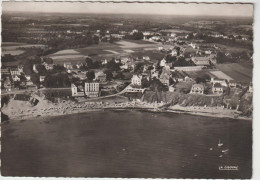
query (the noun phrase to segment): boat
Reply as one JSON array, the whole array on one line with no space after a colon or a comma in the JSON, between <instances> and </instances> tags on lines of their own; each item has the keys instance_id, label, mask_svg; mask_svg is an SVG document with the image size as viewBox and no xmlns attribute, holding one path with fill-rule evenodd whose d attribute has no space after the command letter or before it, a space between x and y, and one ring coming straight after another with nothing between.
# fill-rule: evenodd
<instances>
[{"instance_id":1,"label":"boat","mask_svg":"<svg viewBox=\"0 0 260 180\"><path fill-rule=\"evenodd\" d=\"M222 155L219 156L220 158L224 156Z\"/></svg>"},{"instance_id":2,"label":"boat","mask_svg":"<svg viewBox=\"0 0 260 180\"><path fill-rule=\"evenodd\" d=\"M224 146L222 145L224 144L220 142L220 138L219 140L218 147Z\"/></svg>"},{"instance_id":3,"label":"boat","mask_svg":"<svg viewBox=\"0 0 260 180\"><path fill-rule=\"evenodd\" d=\"M226 149L221 151L224 153L225 153L229 151L229 149Z\"/></svg>"},{"instance_id":4,"label":"boat","mask_svg":"<svg viewBox=\"0 0 260 180\"><path fill-rule=\"evenodd\" d=\"M208 149L211 151L214 149L212 148Z\"/></svg>"}]
</instances>

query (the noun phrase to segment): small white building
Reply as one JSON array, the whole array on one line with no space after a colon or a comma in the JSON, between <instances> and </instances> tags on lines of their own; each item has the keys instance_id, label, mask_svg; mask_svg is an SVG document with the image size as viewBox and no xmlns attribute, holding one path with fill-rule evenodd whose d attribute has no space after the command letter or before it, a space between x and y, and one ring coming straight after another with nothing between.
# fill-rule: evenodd
<instances>
[{"instance_id":1,"label":"small white building","mask_svg":"<svg viewBox=\"0 0 260 180\"><path fill-rule=\"evenodd\" d=\"M192 94L204 94L204 86L200 84L193 84L190 92Z\"/></svg>"},{"instance_id":2,"label":"small white building","mask_svg":"<svg viewBox=\"0 0 260 180\"><path fill-rule=\"evenodd\" d=\"M86 81L85 86L85 95L88 97L98 97L99 95L99 83L95 82L87 83Z\"/></svg>"},{"instance_id":3,"label":"small white building","mask_svg":"<svg viewBox=\"0 0 260 180\"><path fill-rule=\"evenodd\" d=\"M131 78L131 83L132 85L136 85L141 86L142 80L142 76L137 75L133 75L132 80Z\"/></svg>"},{"instance_id":4,"label":"small white building","mask_svg":"<svg viewBox=\"0 0 260 180\"><path fill-rule=\"evenodd\" d=\"M46 76L40 76L39 79L40 77L40 82L43 82L44 81Z\"/></svg>"},{"instance_id":5,"label":"small white building","mask_svg":"<svg viewBox=\"0 0 260 180\"><path fill-rule=\"evenodd\" d=\"M213 94L223 94L224 90L222 86L218 83L216 83L213 87L212 85L212 90Z\"/></svg>"},{"instance_id":6,"label":"small white building","mask_svg":"<svg viewBox=\"0 0 260 180\"><path fill-rule=\"evenodd\" d=\"M221 86L226 87L228 86L227 81L224 79L211 78L211 81L210 81L213 86L217 83L219 83Z\"/></svg>"},{"instance_id":7,"label":"small white building","mask_svg":"<svg viewBox=\"0 0 260 180\"><path fill-rule=\"evenodd\" d=\"M81 97L85 95L84 92L84 88L81 86L76 86L75 84L71 84L72 96L75 97Z\"/></svg>"}]
</instances>

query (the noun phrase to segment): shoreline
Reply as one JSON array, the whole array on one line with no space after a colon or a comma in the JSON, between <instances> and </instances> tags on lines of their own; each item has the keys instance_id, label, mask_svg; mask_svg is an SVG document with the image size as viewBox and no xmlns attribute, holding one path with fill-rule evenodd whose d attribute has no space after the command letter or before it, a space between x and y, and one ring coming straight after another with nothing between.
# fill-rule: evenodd
<instances>
[{"instance_id":1,"label":"shoreline","mask_svg":"<svg viewBox=\"0 0 260 180\"><path fill-rule=\"evenodd\" d=\"M252 121L252 118L248 117L239 116L235 117L231 115L221 114L217 113L201 112L196 112L185 110L181 110L177 108L173 108L169 109L170 108L164 109L155 108L141 107L106 107L104 108L94 108L84 109L72 110L64 113L58 112L52 114L48 113L48 114L35 115L35 116L32 114L22 115L14 117L10 117L10 120L18 121L25 120L32 120L36 118L42 119L43 118L57 117L67 115L79 114L83 113L92 112L106 111L113 110L111 111L130 110L145 111L157 113L167 113L186 114L198 116L201 116L219 118L227 118L237 120L241 120Z\"/></svg>"}]
</instances>

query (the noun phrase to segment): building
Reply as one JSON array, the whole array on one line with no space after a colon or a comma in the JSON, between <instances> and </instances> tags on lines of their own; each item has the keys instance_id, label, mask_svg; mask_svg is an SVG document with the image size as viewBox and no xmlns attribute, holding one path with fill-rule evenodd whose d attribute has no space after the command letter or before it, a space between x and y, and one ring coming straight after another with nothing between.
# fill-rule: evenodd
<instances>
[{"instance_id":1,"label":"building","mask_svg":"<svg viewBox=\"0 0 260 180\"><path fill-rule=\"evenodd\" d=\"M85 95L88 97L98 97L99 95L99 83L96 82L88 83L86 81L85 86Z\"/></svg>"},{"instance_id":2,"label":"building","mask_svg":"<svg viewBox=\"0 0 260 180\"><path fill-rule=\"evenodd\" d=\"M218 83L217 83L212 86L212 90L213 94L223 94L224 90L222 86Z\"/></svg>"},{"instance_id":3,"label":"building","mask_svg":"<svg viewBox=\"0 0 260 180\"><path fill-rule=\"evenodd\" d=\"M95 75L95 80L102 82L105 82L106 80L106 74L104 72L100 71L98 72L96 72Z\"/></svg>"},{"instance_id":4,"label":"building","mask_svg":"<svg viewBox=\"0 0 260 180\"><path fill-rule=\"evenodd\" d=\"M43 82L45 80L45 76L40 76L39 79L40 77L40 82Z\"/></svg>"},{"instance_id":5,"label":"building","mask_svg":"<svg viewBox=\"0 0 260 180\"><path fill-rule=\"evenodd\" d=\"M169 81L170 77L165 73L163 74L164 73L161 74L159 79L161 83L167 86L169 86Z\"/></svg>"},{"instance_id":6,"label":"building","mask_svg":"<svg viewBox=\"0 0 260 180\"><path fill-rule=\"evenodd\" d=\"M18 65L17 69L21 75L22 72L23 74L23 68L25 68L21 65Z\"/></svg>"},{"instance_id":7,"label":"building","mask_svg":"<svg viewBox=\"0 0 260 180\"><path fill-rule=\"evenodd\" d=\"M204 94L204 86L200 84L193 84L190 92L192 94Z\"/></svg>"},{"instance_id":8,"label":"building","mask_svg":"<svg viewBox=\"0 0 260 180\"><path fill-rule=\"evenodd\" d=\"M107 59L102 59L101 62L102 65L106 65L108 63Z\"/></svg>"},{"instance_id":9,"label":"building","mask_svg":"<svg viewBox=\"0 0 260 180\"><path fill-rule=\"evenodd\" d=\"M229 87L232 88L236 88L237 84L238 83L234 80L229 80Z\"/></svg>"},{"instance_id":10,"label":"building","mask_svg":"<svg viewBox=\"0 0 260 180\"><path fill-rule=\"evenodd\" d=\"M151 74L151 78L153 79L154 78L158 79L159 77L159 71L153 71Z\"/></svg>"},{"instance_id":11,"label":"building","mask_svg":"<svg viewBox=\"0 0 260 180\"><path fill-rule=\"evenodd\" d=\"M132 85L136 85L141 86L142 80L142 76L137 75L133 75L132 80L131 78L131 83Z\"/></svg>"},{"instance_id":12,"label":"building","mask_svg":"<svg viewBox=\"0 0 260 180\"><path fill-rule=\"evenodd\" d=\"M170 87L169 85L169 92L175 92L176 88L171 85Z\"/></svg>"},{"instance_id":13,"label":"building","mask_svg":"<svg viewBox=\"0 0 260 180\"><path fill-rule=\"evenodd\" d=\"M11 76L16 75L20 75L20 70L19 72L18 68L11 68L10 71Z\"/></svg>"},{"instance_id":14,"label":"building","mask_svg":"<svg viewBox=\"0 0 260 180\"><path fill-rule=\"evenodd\" d=\"M20 81L20 77L19 76L15 74L16 75L12 75L12 80L15 82L19 82Z\"/></svg>"},{"instance_id":15,"label":"building","mask_svg":"<svg viewBox=\"0 0 260 180\"><path fill-rule=\"evenodd\" d=\"M206 67L204 66L186 66L180 67L182 66L178 67L175 66L174 68L174 72L175 70L180 71L199 71L203 69L204 68Z\"/></svg>"},{"instance_id":16,"label":"building","mask_svg":"<svg viewBox=\"0 0 260 180\"><path fill-rule=\"evenodd\" d=\"M139 92L144 93L145 89L139 88L134 88L130 86L129 85L126 89L126 92Z\"/></svg>"},{"instance_id":17,"label":"building","mask_svg":"<svg viewBox=\"0 0 260 180\"><path fill-rule=\"evenodd\" d=\"M75 97L81 97L85 95L83 86L78 86L74 84L71 84L72 96Z\"/></svg>"},{"instance_id":18,"label":"building","mask_svg":"<svg viewBox=\"0 0 260 180\"><path fill-rule=\"evenodd\" d=\"M31 80L31 76L29 75L25 75L25 77L26 81L30 81Z\"/></svg>"},{"instance_id":19,"label":"building","mask_svg":"<svg viewBox=\"0 0 260 180\"><path fill-rule=\"evenodd\" d=\"M149 61L150 59L150 57L148 56L143 56L143 60L145 60Z\"/></svg>"},{"instance_id":20,"label":"building","mask_svg":"<svg viewBox=\"0 0 260 180\"><path fill-rule=\"evenodd\" d=\"M210 65L210 58L208 57L192 57L191 59L196 65L201 66L206 66Z\"/></svg>"},{"instance_id":21,"label":"building","mask_svg":"<svg viewBox=\"0 0 260 180\"><path fill-rule=\"evenodd\" d=\"M160 67L162 67L166 66L166 60L163 58L160 62Z\"/></svg>"},{"instance_id":22,"label":"building","mask_svg":"<svg viewBox=\"0 0 260 180\"><path fill-rule=\"evenodd\" d=\"M82 63L77 63L76 66L77 69L79 69L85 65Z\"/></svg>"},{"instance_id":23,"label":"building","mask_svg":"<svg viewBox=\"0 0 260 180\"><path fill-rule=\"evenodd\" d=\"M221 86L226 87L228 86L227 81L224 79L211 78L211 81L210 81L213 86L217 83L219 83Z\"/></svg>"}]
</instances>

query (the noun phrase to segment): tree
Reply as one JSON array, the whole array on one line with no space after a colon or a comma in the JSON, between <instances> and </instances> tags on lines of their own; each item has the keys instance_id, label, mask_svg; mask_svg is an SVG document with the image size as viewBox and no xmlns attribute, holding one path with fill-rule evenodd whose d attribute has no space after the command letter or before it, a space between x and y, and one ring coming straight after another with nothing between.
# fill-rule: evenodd
<instances>
[{"instance_id":1,"label":"tree","mask_svg":"<svg viewBox=\"0 0 260 180\"><path fill-rule=\"evenodd\" d=\"M13 55L9 54L5 54L5 55L1 57L1 61L4 62L8 62L15 61L15 59Z\"/></svg>"},{"instance_id":2,"label":"tree","mask_svg":"<svg viewBox=\"0 0 260 180\"><path fill-rule=\"evenodd\" d=\"M134 32L133 35L132 35L134 40L138 40L143 39L143 33L141 32Z\"/></svg>"},{"instance_id":3,"label":"tree","mask_svg":"<svg viewBox=\"0 0 260 180\"><path fill-rule=\"evenodd\" d=\"M36 68L39 73L39 74L43 75L46 74L46 69L44 65L39 64L35 66L37 67Z\"/></svg>"},{"instance_id":4,"label":"tree","mask_svg":"<svg viewBox=\"0 0 260 180\"><path fill-rule=\"evenodd\" d=\"M113 76L113 74L111 70L105 70L104 72L106 75L106 80L108 80L108 81L112 80Z\"/></svg>"},{"instance_id":5,"label":"tree","mask_svg":"<svg viewBox=\"0 0 260 180\"><path fill-rule=\"evenodd\" d=\"M88 79L88 80L92 81L95 77L95 75L94 71L88 71L86 75Z\"/></svg>"},{"instance_id":6,"label":"tree","mask_svg":"<svg viewBox=\"0 0 260 180\"><path fill-rule=\"evenodd\" d=\"M93 66L93 60L91 58L87 57L85 60L87 67L90 68Z\"/></svg>"}]
</instances>

